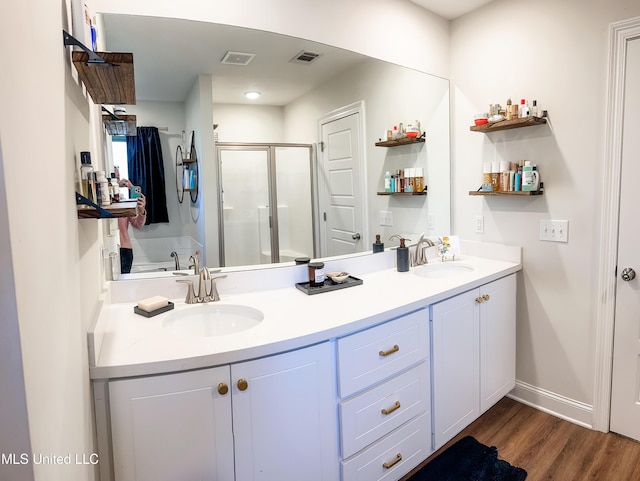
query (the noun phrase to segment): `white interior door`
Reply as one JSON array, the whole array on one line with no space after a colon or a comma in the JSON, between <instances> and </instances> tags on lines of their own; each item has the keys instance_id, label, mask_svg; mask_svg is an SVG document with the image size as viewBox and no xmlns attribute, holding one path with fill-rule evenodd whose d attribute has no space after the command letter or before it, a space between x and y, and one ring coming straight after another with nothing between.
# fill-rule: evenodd
<instances>
[{"instance_id":1,"label":"white interior door","mask_svg":"<svg viewBox=\"0 0 640 481\"><path fill-rule=\"evenodd\" d=\"M614 346L610 430L640 441L640 251L637 246L640 235L640 226L636 195L637 187L637 180L640 176L640 86L640 38L628 42L627 48L623 138L618 246ZM634 279L626 280L622 278L626 268L634 269L637 275Z\"/></svg>"},{"instance_id":2,"label":"white interior door","mask_svg":"<svg viewBox=\"0 0 640 481\"><path fill-rule=\"evenodd\" d=\"M320 153L321 165L319 169L319 188L321 192L321 234L322 256L331 256L355 253L363 250L362 245L366 242L364 228L364 210L362 186L361 158L363 154L362 149L360 122L360 111L337 118L333 118L321 124L322 149Z\"/></svg>"}]
</instances>

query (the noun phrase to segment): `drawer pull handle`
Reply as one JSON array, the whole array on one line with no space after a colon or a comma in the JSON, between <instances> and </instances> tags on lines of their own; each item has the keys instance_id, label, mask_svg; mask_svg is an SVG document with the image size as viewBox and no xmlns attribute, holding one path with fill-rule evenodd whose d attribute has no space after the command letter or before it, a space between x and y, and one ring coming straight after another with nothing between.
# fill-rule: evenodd
<instances>
[{"instance_id":1,"label":"drawer pull handle","mask_svg":"<svg viewBox=\"0 0 640 481\"><path fill-rule=\"evenodd\" d=\"M486 301L489 301L490 300L490 296L489 294L485 294L481 297Z\"/></svg>"},{"instance_id":2,"label":"drawer pull handle","mask_svg":"<svg viewBox=\"0 0 640 481\"><path fill-rule=\"evenodd\" d=\"M381 413L385 415L388 415L395 411L401 407L401 405L399 401L396 401L393 407L392 407L388 409L385 408L381 410Z\"/></svg>"},{"instance_id":3,"label":"drawer pull handle","mask_svg":"<svg viewBox=\"0 0 640 481\"><path fill-rule=\"evenodd\" d=\"M383 468L388 469L389 469L402 460L402 456L401 453L398 453L394 459L390 462L383 463Z\"/></svg>"},{"instance_id":4,"label":"drawer pull handle","mask_svg":"<svg viewBox=\"0 0 640 481\"><path fill-rule=\"evenodd\" d=\"M396 344L390 349L386 351L380 351L379 354L381 357L385 357L390 355L394 353L399 351L399 346Z\"/></svg>"}]
</instances>

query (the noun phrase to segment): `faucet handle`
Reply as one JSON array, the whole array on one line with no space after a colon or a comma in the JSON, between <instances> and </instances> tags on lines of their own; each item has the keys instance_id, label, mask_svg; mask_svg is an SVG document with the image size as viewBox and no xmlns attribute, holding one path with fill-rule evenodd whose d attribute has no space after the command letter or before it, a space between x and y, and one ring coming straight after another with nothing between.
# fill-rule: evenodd
<instances>
[{"instance_id":1,"label":"faucet handle","mask_svg":"<svg viewBox=\"0 0 640 481\"><path fill-rule=\"evenodd\" d=\"M185 303L189 304L193 304L198 302L198 300L195 295L194 288L192 280L188 279L179 279L181 280L176 280L177 283L183 283L187 284L187 292L185 300Z\"/></svg>"},{"instance_id":2,"label":"faucet handle","mask_svg":"<svg viewBox=\"0 0 640 481\"><path fill-rule=\"evenodd\" d=\"M207 294L207 296L210 300L211 301L215 302L220 300L220 297L217 289L216 280L219 279L223 279L227 277L227 275L223 275L219 276L211 277L210 282L210 290Z\"/></svg>"}]
</instances>

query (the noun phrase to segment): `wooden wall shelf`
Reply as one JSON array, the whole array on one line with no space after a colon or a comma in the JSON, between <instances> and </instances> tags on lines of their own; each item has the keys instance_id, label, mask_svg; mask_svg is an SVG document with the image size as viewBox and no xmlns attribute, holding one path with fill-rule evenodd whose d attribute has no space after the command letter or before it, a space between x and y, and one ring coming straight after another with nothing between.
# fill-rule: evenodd
<instances>
[{"instance_id":1,"label":"wooden wall shelf","mask_svg":"<svg viewBox=\"0 0 640 481\"><path fill-rule=\"evenodd\" d=\"M424 191L420 192L377 192L377 195L384 196L423 196L427 195L427 193L426 188Z\"/></svg>"},{"instance_id":2,"label":"wooden wall shelf","mask_svg":"<svg viewBox=\"0 0 640 481\"><path fill-rule=\"evenodd\" d=\"M506 120L498 122L481 125L470 126L470 130L476 132L481 132L485 133L533 126L546 124L546 118L534 117L527 117L525 118L521 118L510 120Z\"/></svg>"},{"instance_id":3,"label":"wooden wall shelf","mask_svg":"<svg viewBox=\"0 0 640 481\"><path fill-rule=\"evenodd\" d=\"M108 63L87 63L89 56L87 52L81 51L72 51L72 61L78 72L79 76L93 100L95 104L135 105L135 91L133 57L133 53L95 52Z\"/></svg>"},{"instance_id":4,"label":"wooden wall shelf","mask_svg":"<svg viewBox=\"0 0 640 481\"><path fill-rule=\"evenodd\" d=\"M112 115L106 115L102 114L102 119L105 126L106 130L109 135L117 135L134 136L137 134L136 125L136 115L118 115L116 120Z\"/></svg>"},{"instance_id":5,"label":"wooden wall shelf","mask_svg":"<svg viewBox=\"0 0 640 481\"><path fill-rule=\"evenodd\" d=\"M383 141L377 142L376 141L375 146L386 147L395 147L403 145L417 144L426 142L424 137L412 138L406 137L398 140Z\"/></svg>"},{"instance_id":6,"label":"wooden wall shelf","mask_svg":"<svg viewBox=\"0 0 640 481\"><path fill-rule=\"evenodd\" d=\"M101 206L101 208L109 214L107 215L95 208L87 205L78 205L77 207L78 219L96 218L107 218L130 217L134 217L138 214L136 208L137 204L136 200L114 203L108 206Z\"/></svg>"},{"instance_id":7,"label":"wooden wall shelf","mask_svg":"<svg viewBox=\"0 0 640 481\"><path fill-rule=\"evenodd\" d=\"M506 192L490 191L492 192L486 191L469 191L469 196L521 196L519 197L526 196L538 196L543 195L543 190L539 190L535 191L518 191Z\"/></svg>"}]
</instances>

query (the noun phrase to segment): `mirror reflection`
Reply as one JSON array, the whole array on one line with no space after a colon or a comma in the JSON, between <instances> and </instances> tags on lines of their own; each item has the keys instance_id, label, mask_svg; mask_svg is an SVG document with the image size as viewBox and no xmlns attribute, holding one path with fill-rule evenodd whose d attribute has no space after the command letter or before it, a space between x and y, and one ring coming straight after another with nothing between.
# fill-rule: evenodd
<instances>
[{"instance_id":1,"label":"mirror reflection","mask_svg":"<svg viewBox=\"0 0 640 481\"><path fill-rule=\"evenodd\" d=\"M134 53L137 105L127 107L127 113L136 115L137 126L156 126L159 130L164 160L168 223L152 224L130 233L134 250L133 272L162 272L189 268L189 257L196 253L207 266L242 266L289 261L298 254L314 258L369 251L377 233L389 248L398 244L387 240L391 235L441 235L450 229L449 84L447 80L336 48L283 35L224 25L175 19L105 14L103 18L106 49ZM200 167L200 194L195 202L179 202L176 190L176 150L193 131ZM393 174L415 167L423 169L428 195L383 195L385 172ZM394 147L376 146L394 126L418 123L426 136L426 142ZM257 99L249 100L243 95L250 91L261 92ZM109 152L117 139L106 138ZM114 155L113 163L123 162Z\"/></svg>"}]
</instances>

